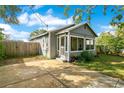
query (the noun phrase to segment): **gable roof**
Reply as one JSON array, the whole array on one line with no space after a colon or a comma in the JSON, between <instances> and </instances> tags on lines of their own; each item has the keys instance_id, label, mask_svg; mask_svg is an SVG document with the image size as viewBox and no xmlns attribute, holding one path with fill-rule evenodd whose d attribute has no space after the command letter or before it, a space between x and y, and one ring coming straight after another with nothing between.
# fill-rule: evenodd
<instances>
[{"instance_id":1,"label":"gable roof","mask_svg":"<svg viewBox=\"0 0 124 93\"><path fill-rule=\"evenodd\" d=\"M48 32L44 32L46 33L43 33L39 35L31 37L30 40L33 40L40 37L48 34Z\"/></svg>"},{"instance_id":2,"label":"gable roof","mask_svg":"<svg viewBox=\"0 0 124 93\"><path fill-rule=\"evenodd\" d=\"M64 26L60 28L58 28L54 30L50 30L49 32L54 32L63 30L71 27L75 26L75 24L69 24L71 25Z\"/></svg>"},{"instance_id":3,"label":"gable roof","mask_svg":"<svg viewBox=\"0 0 124 93\"><path fill-rule=\"evenodd\" d=\"M83 23L85 24L81 23L79 24L76 25L76 24L73 26L69 28L67 28L67 29L57 33L58 34L64 33L70 31L74 30L75 29L84 25L87 25L95 36L96 38L97 36L97 35L89 25L88 23Z\"/></svg>"},{"instance_id":4,"label":"gable roof","mask_svg":"<svg viewBox=\"0 0 124 93\"><path fill-rule=\"evenodd\" d=\"M95 36L95 37L97 37L97 35L89 25L88 23L81 23L76 25L76 24L71 24L54 30L51 30L37 36L31 38L30 40L36 39L35 38L39 38L39 37L43 36L49 33L49 32L58 32L58 35L59 33L64 33L69 31L71 31L79 27L84 25L87 25ZM58 32L59 31L59 32Z\"/></svg>"},{"instance_id":5,"label":"gable roof","mask_svg":"<svg viewBox=\"0 0 124 93\"><path fill-rule=\"evenodd\" d=\"M39 35L32 37L29 39L32 40L38 38L47 34L50 32L55 32L63 30L71 27L75 25L76 24L72 24L65 26L57 29L48 31Z\"/></svg>"}]
</instances>

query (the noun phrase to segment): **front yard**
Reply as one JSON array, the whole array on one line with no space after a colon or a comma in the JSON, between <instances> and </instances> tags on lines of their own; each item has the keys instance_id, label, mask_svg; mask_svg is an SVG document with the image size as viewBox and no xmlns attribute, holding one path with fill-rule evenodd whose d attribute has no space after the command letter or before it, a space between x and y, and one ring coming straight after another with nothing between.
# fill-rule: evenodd
<instances>
[{"instance_id":1,"label":"front yard","mask_svg":"<svg viewBox=\"0 0 124 93\"><path fill-rule=\"evenodd\" d=\"M87 69L99 71L104 74L111 75L109 76L120 78L124 80L124 57L115 56L107 55L100 55L100 56L95 58L92 62L75 62L74 64L78 65L84 68L88 68Z\"/></svg>"},{"instance_id":2,"label":"front yard","mask_svg":"<svg viewBox=\"0 0 124 93\"><path fill-rule=\"evenodd\" d=\"M38 56L33 56L25 57L11 58L10 59L0 60L0 66L2 66L14 64L22 63L26 62L35 61L44 60L48 58L41 56L43 55L36 55Z\"/></svg>"}]
</instances>

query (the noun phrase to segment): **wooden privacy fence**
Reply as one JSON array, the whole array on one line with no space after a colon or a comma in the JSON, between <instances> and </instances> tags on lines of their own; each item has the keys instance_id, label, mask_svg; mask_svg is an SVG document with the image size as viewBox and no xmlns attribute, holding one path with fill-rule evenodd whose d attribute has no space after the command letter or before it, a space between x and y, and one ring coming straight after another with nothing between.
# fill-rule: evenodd
<instances>
[{"instance_id":1,"label":"wooden privacy fence","mask_svg":"<svg viewBox=\"0 0 124 93\"><path fill-rule=\"evenodd\" d=\"M6 56L9 57L20 57L29 56L38 55L40 52L40 44L36 42L30 42L16 41L0 41L0 44L4 45L3 46L4 51Z\"/></svg>"}]
</instances>

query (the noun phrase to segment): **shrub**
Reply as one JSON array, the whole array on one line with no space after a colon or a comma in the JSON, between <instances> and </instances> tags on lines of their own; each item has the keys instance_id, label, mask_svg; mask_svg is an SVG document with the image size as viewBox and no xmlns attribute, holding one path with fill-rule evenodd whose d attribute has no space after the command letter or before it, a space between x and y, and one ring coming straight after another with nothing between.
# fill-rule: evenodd
<instances>
[{"instance_id":1,"label":"shrub","mask_svg":"<svg viewBox=\"0 0 124 93\"><path fill-rule=\"evenodd\" d=\"M78 57L76 56L72 56L70 60L70 62L74 62L78 60Z\"/></svg>"},{"instance_id":2,"label":"shrub","mask_svg":"<svg viewBox=\"0 0 124 93\"><path fill-rule=\"evenodd\" d=\"M78 58L79 61L84 61L84 62L93 60L95 56L93 52L91 51L83 51Z\"/></svg>"}]
</instances>

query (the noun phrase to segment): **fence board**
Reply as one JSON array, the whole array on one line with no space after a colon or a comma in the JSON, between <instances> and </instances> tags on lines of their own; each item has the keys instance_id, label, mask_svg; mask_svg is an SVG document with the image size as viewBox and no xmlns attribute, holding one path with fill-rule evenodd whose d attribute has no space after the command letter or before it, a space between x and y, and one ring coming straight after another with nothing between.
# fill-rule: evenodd
<instances>
[{"instance_id":1,"label":"fence board","mask_svg":"<svg viewBox=\"0 0 124 93\"><path fill-rule=\"evenodd\" d=\"M4 45L4 49L6 50L4 50L7 57L20 57L27 56L38 55L40 50L40 44L36 42L27 42L17 41L13 41L7 40L9 41L0 41L0 43Z\"/></svg>"}]
</instances>

